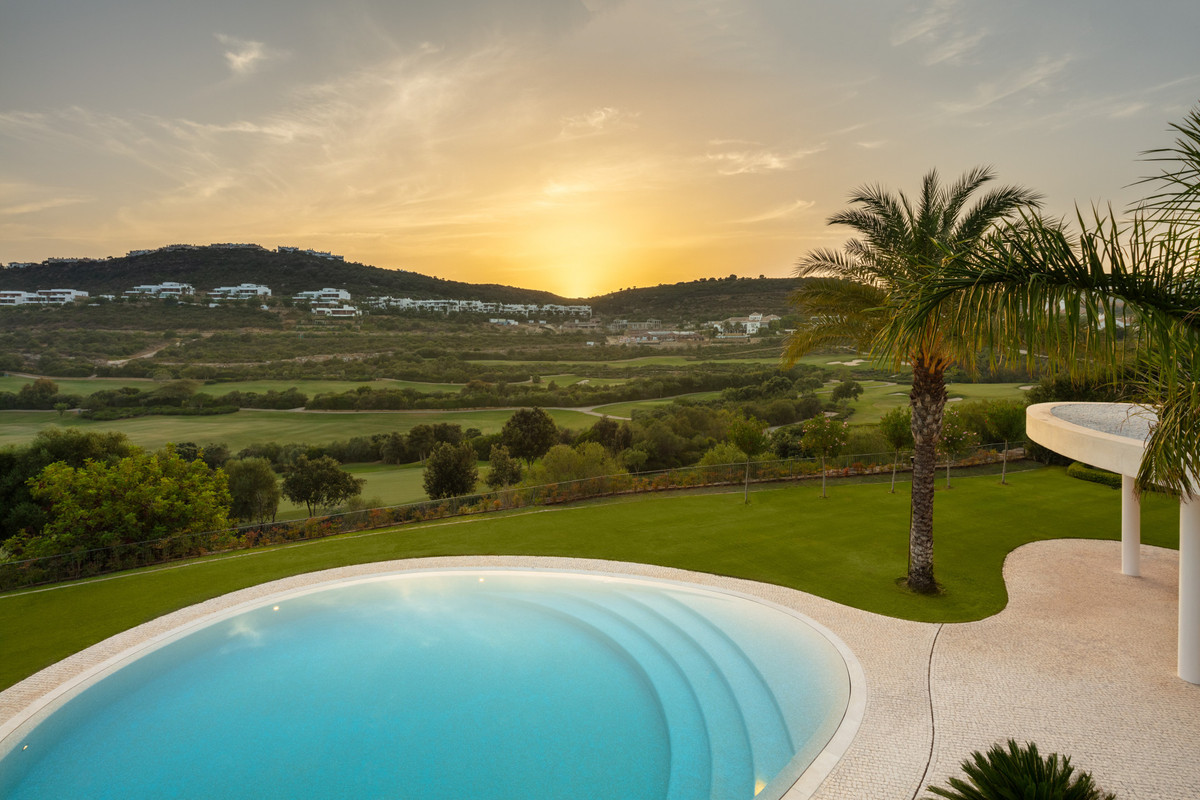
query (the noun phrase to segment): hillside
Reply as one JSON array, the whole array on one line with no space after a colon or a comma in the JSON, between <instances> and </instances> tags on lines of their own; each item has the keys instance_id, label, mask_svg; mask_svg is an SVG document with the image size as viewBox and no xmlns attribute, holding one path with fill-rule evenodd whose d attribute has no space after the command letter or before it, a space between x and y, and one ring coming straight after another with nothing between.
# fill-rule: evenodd
<instances>
[{"instance_id":1,"label":"hillside","mask_svg":"<svg viewBox=\"0 0 1200 800\"><path fill-rule=\"evenodd\" d=\"M385 269L362 264L333 261L299 252L282 253L256 249L227 249L206 247L193 250L162 251L90 262L42 265L28 268L0 270L0 290L77 289L92 294L121 294L135 285L170 281L188 283L200 291L247 282L267 285L276 296L287 296L303 291L330 287L348 290L355 298L382 295L402 296L423 299L476 299L488 302L548 304L590 303L596 315L634 319L658 318L666 321L715 319L757 312L780 314L787 312L787 296L795 287L795 279L745 278L708 279L624 290L592 298L568 299L549 292L492 284L477 284L441 279L407 271Z\"/></svg>"},{"instance_id":2,"label":"hillside","mask_svg":"<svg viewBox=\"0 0 1200 800\"><path fill-rule=\"evenodd\" d=\"M269 285L274 295L289 296L299 292L330 287L348 290L354 297L386 295L420 298L469 299L509 303L572 303L552 293L490 284L474 284L440 279L408 271L384 269L361 264L333 261L298 252L280 253L268 250L201 248L196 250L158 251L148 254L69 264L54 264L0 271L0 289L33 290L55 288L74 288L94 294L120 294L136 285L170 281L190 284L200 291L247 282Z\"/></svg>"}]
</instances>

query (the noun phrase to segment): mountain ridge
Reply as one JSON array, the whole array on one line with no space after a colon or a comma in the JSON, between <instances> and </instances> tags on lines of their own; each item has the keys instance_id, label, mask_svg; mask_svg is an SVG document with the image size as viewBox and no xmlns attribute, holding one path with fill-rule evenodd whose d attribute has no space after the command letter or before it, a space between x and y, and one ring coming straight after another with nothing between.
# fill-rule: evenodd
<instances>
[{"instance_id":1,"label":"mountain ridge","mask_svg":"<svg viewBox=\"0 0 1200 800\"><path fill-rule=\"evenodd\" d=\"M29 267L0 270L0 290L78 289L92 294L121 294L136 285L171 281L191 284L198 292L245 282L267 285L275 296L290 296L299 292L329 287L348 290L354 298L385 295L430 299L475 299L487 302L553 304L590 304L597 315L620 317L694 318L707 315L734 316L756 312L780 314L787 313L787 296L796 287L795 279L759 278L703 278L692 281L626 289L589 298L566 298L547 291L486 283L470 283L433 277L414 272L333 260L301 251L278 252L259 248L199 247L195 249L167 249L100 260L42 264Z\"/></svg>"}]
</instances>

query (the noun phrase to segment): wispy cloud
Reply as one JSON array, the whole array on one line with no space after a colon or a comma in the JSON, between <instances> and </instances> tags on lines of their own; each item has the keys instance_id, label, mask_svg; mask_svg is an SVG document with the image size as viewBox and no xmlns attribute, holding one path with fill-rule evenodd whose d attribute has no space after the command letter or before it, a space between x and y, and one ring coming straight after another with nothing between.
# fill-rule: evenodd
<instances>
[{"instance_id":1,"label":"wispy cloud","mask_svg":"<svg viewBox=\"0 0 1200 800\"><path fill-rule=\"evenodd\" d=\"M223 54L229 68L235 76L242 77L252 74L267 60L276 54L267 49L265 42L248 40L219 33L215 35L219 43L226 48Z\"/></svg>"},{"instance_id":2,"label":"wispy cloud","mask_svg":"<svg viewBox=\"0 0 1200 800\"><path fill-rule=\"evenodd\" d=\"M1051 79L1063 71L1072 60L1071 55L1063 55L1055 59L1043 58L1031 66L1012 75L1003 80L986 82L978 85L972 98L961 102L941 104L942 109L950 115L956 116L979 111L1011 97L1031 91L1038 92L1047 92L1051 87Z\"/></svg>"},{"instance_id":3,"label":"wispy cloud","mask_svg":"<svg viewBox=\"0 0 1200 800\"><path fill-rule=\"evenodd\" d=\"M0 206L0 215L10 216L37 213L42 211L89 202L89 198L74 196L68 197L59 197L37 200L5 206Z\"/></svg>"},{"instance_id":4,"label":"wispy cloud","mask_svg":"<svg viewBox=\"0 0 1200 800\"><path fill-rule=\"evenodd\" d=\"M935 0L915 18L898 27L891 36L891 44L898 47L918 41L922 46L922 62L928 66L940 64L958 64L981 43L988 33L985 29L969 29L957 10L958 0Z\"/></svg>"},{"instance_id":5,"label":"wispy cloud","mask_svg":"<svg viewBox=\"0 0 1200 800\"><path fill-rule=\"evenodd\" d=\"M809 200L798 200L774 208L762 213L732 221L736 224L753 224L772 221L788 217L798 212L810 209L816 205L815 201Z\"/></svg>"},{"instance_id":6,"label":"wispy cloud","mask_svg":"<svg viewBox=\"0 0 1200 800\"><path fill-rule=\"evenodd\" d=\"M594 109L588 112L563 118L559 138L570 139L596 135L618 129L627 129L635 127L639 114L635 112L629 112L608 106Z\"/></svg>"},{"instance_id":7,"label":"wispy cloud","mask_svg":"<svg viewBox=\"0 0 1200 800\"><path fill-rule=\"evenodd\" d=\"M749 150L735 150L707 154L706 159L716 164L718 172L723 175L730 175L762 173L792 169L796 163L806 157L825 150L824 146L814 148L777 152L765 149Z\"/></svg>"}]
</instances>

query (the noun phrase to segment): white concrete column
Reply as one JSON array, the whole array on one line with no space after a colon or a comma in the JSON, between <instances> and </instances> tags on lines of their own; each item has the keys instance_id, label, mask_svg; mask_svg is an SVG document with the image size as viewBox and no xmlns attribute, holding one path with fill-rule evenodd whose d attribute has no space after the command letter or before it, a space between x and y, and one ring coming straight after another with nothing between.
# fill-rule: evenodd
<instances>
[{"instance_id":1,"label":"white concrete column","mask_svg":"<svg viewBox=\"0 0 1200 800\"><path fill-rule=\"evenodd\" d=\"M1140 502L1135 491L1135 478L1129 475L1122 475L1122 573L1129 576L1140 576Z\"/></svg>"},{"instance_id":2,"label":"white concrete column","mask_svg":"<svg viewBox=\"0 0 1200 800\"><path fill-rule=\"evenodd\" d=\"M1178 665L1178 676L1189 683L1200 684L1200 496L1191 495L1181 500L1180 509Z\"/></svg>"}]
</instances>

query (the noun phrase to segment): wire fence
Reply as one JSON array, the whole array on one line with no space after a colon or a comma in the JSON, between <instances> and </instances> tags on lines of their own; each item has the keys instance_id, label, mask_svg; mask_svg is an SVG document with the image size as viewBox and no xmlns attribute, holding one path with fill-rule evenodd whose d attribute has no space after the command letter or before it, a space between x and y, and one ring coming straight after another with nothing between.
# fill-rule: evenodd
<instances>
[{"instance_id":1,"label":"wire fence","mask_svg":"<svg viewBox=\"0 0 1200 800\"><path fill-rule=\"evenodd\" d=\"M479 494L331 514L300 520L264 523L69 552L40 558L0 562L0 591L93 576L222 552L316 539L346 533L475 514L566 503L604 497L673 490L741 486L748 492L751 485L823 478L839 483L885 483L911 471L909 451L835 456L824 459L824 472L821 458L800 458L685 467L663 470L600 476L534 486L515 486ZM1023 460L1027 453L1024 442L984 445L967 456L940 465L960 470Z\"/></svg>"}]
</instances>

